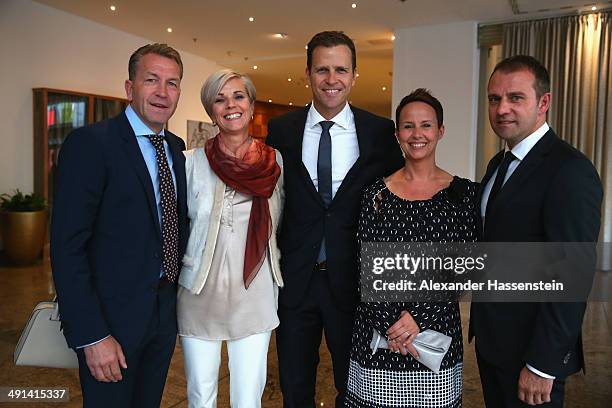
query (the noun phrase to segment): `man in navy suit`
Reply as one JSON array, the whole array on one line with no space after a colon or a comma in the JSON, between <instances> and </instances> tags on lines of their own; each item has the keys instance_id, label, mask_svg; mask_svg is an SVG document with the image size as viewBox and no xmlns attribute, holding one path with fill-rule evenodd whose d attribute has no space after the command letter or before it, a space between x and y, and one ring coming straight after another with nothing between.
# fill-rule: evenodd
<instances>
[{"instance_id":1,"label":"man in navy suit","mask_svg":"<svg viewBox=\"0 0 612 408\"><path fill-rule=\"evenodd\" d=\"M547 70L540 62L529 56L518 55L503 60L495 67L488 84L489 118L493 130L506 144L506 148L491 159L481 185L480 200L481 240L487 242L596 242L599 233L602 186L595 168L583 154L560 139L546 121L546 115L551 103L550 80ZM584 302L499 303L472 303L469 339L476 338L476 352L486 407L524 407L530 405L563 406L565 378L584 367L581 328L586 306ZM578 279L587 279L585 274Z\"/></svg>"},{"instance_id":2,"label":"man in navy suit","mask_svg":"<svg viewBox=\"0 0 612 408\"><path fill-rule=\"evenodd\" d=\"M332 357L334 381L337 392L336 406L342 406L347 385L354 313L359 300L356 232L362 189L381 177L388 175L402 166L403 158L394 134L394 122L349 105L348 98L357 76L355 45L346 34L336 31L325 31L315 35L308 44L305 74L308 78L313 100L311 105L269 121L267 143L281 152L284 160L285 205L280 233L281 265L285 287L280 291L278 312L280 320L276 340L284 407L314 407L316 376L322 333Z\"/></svg>"},{"instance_id":3,"label":"man in navy suit","mask_svg":"<svg viewBox=\"0 0 612 408\"><path fill-rule=\"evenodd\" d=\"M159 407L177 333L176 310L176 279L186 242L187 221L184 158L184 141L163 128L177 107L183 70L179 52L164 44L149 44L135 51L128 62L129 78L125 83L126 94L130 103L125 112L114 118L78 129L68 136L60 153L51 230L51 260L64 334L70 347L77 351L84 407Z\"/></svg>"}]
</instances>

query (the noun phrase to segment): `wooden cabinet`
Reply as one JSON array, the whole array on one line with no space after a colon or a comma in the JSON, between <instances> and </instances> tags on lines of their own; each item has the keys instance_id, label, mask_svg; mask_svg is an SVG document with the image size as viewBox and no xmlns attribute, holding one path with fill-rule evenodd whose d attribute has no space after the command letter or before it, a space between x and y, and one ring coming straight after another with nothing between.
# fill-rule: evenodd
<instances>
[{"instance_id":1,"label":"wooden cabinet","mask_svg":"<svg viewBox=\"0 0 612 408\"><path fill-rule=\"evenodd\" d=\"M255 101L253 119L249 125L249 134L253 137L264 140L268 133L267 128L267 124L269 120L277 116L279 116L294 110L298 109L298 107L271 103L259 101Z\"/></svg>"},{"instance_id":2,"label":"wooden cabinet","mask_svg":"<svg viewBox=\"0 0 612 408\"><path fill-rule=\"evenodd\" d=\"M52 195L59 151L67 135L73 130L83 126L115 116L121 112L127 107L128 101L124 99L76 92L44 88L35 88L33 92L33 125L34 147L34 191L45 196L51 206L53 199Z\"/></svg>"}]
</instances>

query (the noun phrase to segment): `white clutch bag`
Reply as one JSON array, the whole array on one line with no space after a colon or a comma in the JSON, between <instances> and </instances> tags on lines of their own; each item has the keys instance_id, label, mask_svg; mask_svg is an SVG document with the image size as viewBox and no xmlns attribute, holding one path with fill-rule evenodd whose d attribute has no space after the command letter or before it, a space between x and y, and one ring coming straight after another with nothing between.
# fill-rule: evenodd
<instances>
[{"instance_id":1,"label":"white clutch bag","mask_svg":"<svg viewBox=\"0 0 612 408\"><path fill-rule=\"evenodd\" d=\"M40 302L35 307L21 335L14 353L14 364L20 366L32 366L62 368L78 368L78 362L76 354L73 350L69 348L61 331L61 323L59 319L58 305L57 302Z\"/></svg>"},{"instance_id":2,"label":"white clutch bag","mask_svg":"<svg viewBox=\"0 0 612 408\"><path fill-rule=\"evenodd\" d=\"M448 350L452 341L451 337L436 331L429 329L417 334L413 340L413 344L419 355L418 361L430 369L438 375L442 361ZM370 346L373 355L379 349L388 349L388 344L386 338L379 333L376 329L373 329L373 334Z\"/></svg>"}]
</instances>

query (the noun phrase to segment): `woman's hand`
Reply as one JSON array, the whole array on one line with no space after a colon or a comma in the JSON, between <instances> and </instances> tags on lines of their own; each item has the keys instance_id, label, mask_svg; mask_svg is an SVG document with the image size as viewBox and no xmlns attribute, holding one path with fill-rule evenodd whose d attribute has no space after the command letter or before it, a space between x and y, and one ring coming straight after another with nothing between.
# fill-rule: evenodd
<instances>
[{"instance_id":1,"label":"woman's hand","mask_svg":"<svg viewBox=\"0 0 612 408\"><path fill-rule=\"evenodd\" d=\"M394 352L398 352L405 356L409 353L416 359L418 359L418 353L412 343L417 334L420 332L420 329L411 315L406 311L402 311L400 315L400 319L389 328L386 332L390 351Z\"/></svg>"}]
</instances>

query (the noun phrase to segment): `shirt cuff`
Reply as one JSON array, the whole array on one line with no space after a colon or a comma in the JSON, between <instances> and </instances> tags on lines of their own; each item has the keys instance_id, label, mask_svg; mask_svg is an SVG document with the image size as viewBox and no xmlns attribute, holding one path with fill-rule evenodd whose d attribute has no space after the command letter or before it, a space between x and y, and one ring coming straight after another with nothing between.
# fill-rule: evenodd
<instances>
[{"instance_id":1,"label":"shirt cuff","mask_svg":"<svg viewBox=\"0 0 612 408\"><path fill-rule=\"evenodd\" d=\"M553 379L553 381L556 377L542 372L536 369L528 364L526 364L527 369L533 373L543 378L548 379Z\"/></svg>"},{"instance_id":2,"label":"shirt cuff","mask_svg":"<svg viewBox=\"0 0 612 408\"><path fill-rule=\"evenodd\" d=\"M89 344L78 346L77 345L76 349L82 349L96 344L101 342L111 336L110 335L110 334L105 337L97 341L93 342Z\"/></svg>"}]
</instances>

